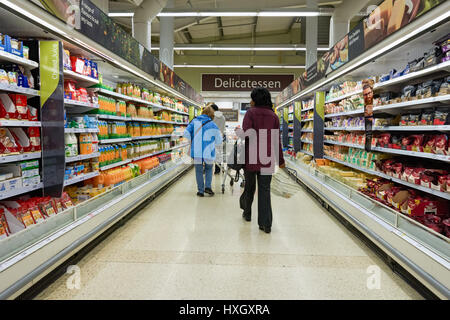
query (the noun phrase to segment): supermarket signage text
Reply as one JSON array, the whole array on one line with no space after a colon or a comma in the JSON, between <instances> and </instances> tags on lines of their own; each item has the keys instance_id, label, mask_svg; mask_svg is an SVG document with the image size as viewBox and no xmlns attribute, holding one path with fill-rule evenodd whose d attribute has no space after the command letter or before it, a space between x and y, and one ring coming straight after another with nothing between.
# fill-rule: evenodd
<instances>
[{"instance_id":1,"label":"supermarket signage text","mask_svg":"<svg viewBox=\"0 0 450 320\"><path fill-rule=\"evenodd\" d=\"M226 315L262 315L266 314L270 315L270 311L267 305L225 305L221 308L210 307L202 306L193 306L188 304L185 306L180 307L179 312L180 315L196 315L205 316L210 319L214 311L221 314Z\"/></svg>"},{"instance_id":2,"label":"supermarket signage text","mask_svg":"<svg viewBox=\"0 0 450 320\"><path fill-rule=\"evenodd\" d=\"M271 91L281 91L284 87L292 82L295 77L291 74L280 75L250 74L240 74L236 75L228 74L202 74L202 91L250 91L254 88L259 87L264 87Z\"/></svg>"}]
</instances>

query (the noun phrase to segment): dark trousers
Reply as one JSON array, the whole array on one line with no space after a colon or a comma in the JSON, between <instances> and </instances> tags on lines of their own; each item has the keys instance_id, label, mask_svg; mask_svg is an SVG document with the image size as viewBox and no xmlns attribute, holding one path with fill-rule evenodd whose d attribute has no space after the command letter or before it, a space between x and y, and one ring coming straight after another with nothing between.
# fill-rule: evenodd
<instances>
[{"instance_id":1,"label":"dark trousers","mask_svg":"<svg viewBox=\"0 0 450 320\"><path fill-rule=\"evenodd\" d=\"M271 200L270 187L272 176L270 175L261 175L260 172L255 172L244 170L245 182L245 186L244 191L240 198L240 206L246 216L251 216L251 208L253 201L256 189L256 179L258 186L258 222L259 226L268 227L272 227L272 215Z\"/></svg>"}]
</instances>

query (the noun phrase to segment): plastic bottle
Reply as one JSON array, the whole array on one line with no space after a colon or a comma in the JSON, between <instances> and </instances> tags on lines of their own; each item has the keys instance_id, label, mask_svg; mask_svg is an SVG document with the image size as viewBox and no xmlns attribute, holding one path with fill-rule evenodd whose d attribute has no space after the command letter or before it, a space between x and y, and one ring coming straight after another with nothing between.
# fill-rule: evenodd
<instances>
[{"instance_id":1,"label":"plastic bottle","mask_svg":"<svg viewBox=\"0 0 450 320\"><path fill-rule=\"evenodd\" d=\"M67 157L71 157L72 155L71 135L70 133L66 133L65 136L65 156Z\"/></svg>"},{"instance_id":2,"label":"plastic bottle","mask_svg":"<svg viewBox=\"0 0 450 320\"><path fill-rule=\"evenodd\" d=\"M94 153L99 151L99 142L98 137L96 133L91 133L92 148L92 152Z\"/></svg>"},{"instance_id":3,"label":"plastic bottle","mask_svg":"<svg viewBox=\"0 0 450 320\"><path fill-rule=\"evenodd\" d=\"M71 152L71 156L77 156L79 153L78 145L78 141L77 137L75 133L71 133L70 136Z\"/></svg>"}]
</instances>

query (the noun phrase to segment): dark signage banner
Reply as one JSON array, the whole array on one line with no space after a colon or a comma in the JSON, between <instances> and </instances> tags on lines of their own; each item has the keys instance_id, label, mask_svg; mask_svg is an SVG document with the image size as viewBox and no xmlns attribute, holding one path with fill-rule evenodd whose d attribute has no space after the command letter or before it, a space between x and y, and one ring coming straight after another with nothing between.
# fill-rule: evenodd
<instances>
[{"instance_id":1,"label":"dark signage banner","mask_svg":"<svg viewBox=\"0 0 450 320\"><path fill-rule=\"evenodd\" d=\"M223 114L227 122L238 122L239 118L239 110L227 109L220 109L220 110Z\"/></svg>"},{"instance_id":2,"label":"dark signage banner","mask_svg":"<svg viewBox=\"0 0 450 320\"><path fill-rule=\"evenodd\" d=\"M65 141L60 137L64 137L64 104L63 81L62 43L58 41L39 41L39 48L40 66L39 64L40 78L42 136L42 155L43 163L42 172L44 188L44 196L60 197L63 189L65 166Z\"/></svg>"},{"instance_id":3,"label":"dark signage banner","mask_svg":"<svg viewBox=\"0 0 450 320\"><path fill-rule=\"evenodd\" d=\"M89 0L40 0L46 9L58 18L71 25L81 33L122 58L179 92L191 99L199 103L203 102L202 97L189 85L179 77L169 68L150 53L149 51Z\"/></svg>"},{"instance_id":4,"label":"dark signage banner","mask_svg":"<svg viewBox=\"0 0 450 320\"><path fill-rule=\"evenodd\" d=\"M254 88L259 87L264 87L271 91L278 92L289 85L294 80L294 76L289 74L281 75L251 74L202 74L202 91L250 91Z\"/></svg>"},{"instance_id":5,"label":"dark signage banner","mask_svg":"<svg viewBox=\"0 0 450 320\"><path fill-rule=\"evenodd\" d=\"M281 92L276 98L277 106L285 101L327 75L328 74L338 69L349 61L353 60L364 52L411 22L431 9L446 1L447 0L414 0L410 1L398 0L385 0L365 19L354 28L342 39L335 44L317 63L317 76L313 81L309 81L313 76L308 74L310 70ZM292 85L296 85L296 89L292 90Z\"/></svg>"}]
</instances>

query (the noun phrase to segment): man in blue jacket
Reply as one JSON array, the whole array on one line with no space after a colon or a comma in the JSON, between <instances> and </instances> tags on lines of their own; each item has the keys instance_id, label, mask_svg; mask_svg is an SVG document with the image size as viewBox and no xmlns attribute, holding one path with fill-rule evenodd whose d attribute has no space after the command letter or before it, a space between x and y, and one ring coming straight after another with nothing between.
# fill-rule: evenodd
<instances>
[{"instance_id":1,"label":"man in blue jacket","mask_svg":"<svg viewBox=\"0 0 450 320\"><path fill-rule=\"evenodd\" d=\"M214 118L214 109L208 105L203 111L201 115L192 120L185 130L184 136L191 141L190 155L194 162L198 189L197 196L203 197L205 192L213 197L214 193L211 187L212 179L212 168L216 158L215 150L216 146L221 145L222 141L221 135L217 125L213 122ZM205 178L203 173L205 170Z\"/></svg>"}]
</instances>

